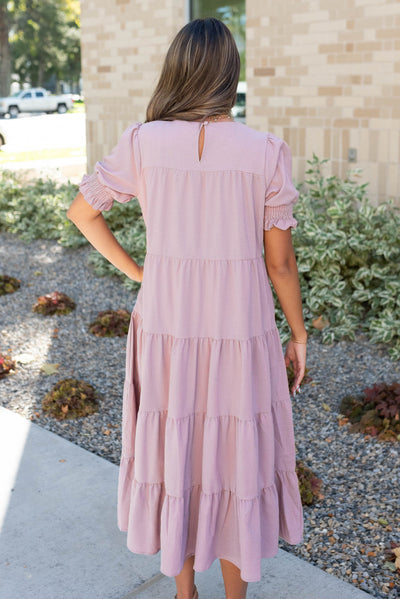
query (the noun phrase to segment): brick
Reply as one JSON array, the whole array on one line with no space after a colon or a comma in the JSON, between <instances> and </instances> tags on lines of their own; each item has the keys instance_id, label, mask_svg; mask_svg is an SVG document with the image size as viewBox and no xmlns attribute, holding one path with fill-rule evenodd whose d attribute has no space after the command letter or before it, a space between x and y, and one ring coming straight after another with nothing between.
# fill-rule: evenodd
<instances>
[{"instance_id":1,"label":"brick","mask_svg":"<svg viewBox=\"0 0 400 599\"><path fill-rule=\"evenodd\" d=\"M318 46L318 51L321 53L333 53L342 52L344 49L344 44L342 43L337 43L327 44L323 43Z\"/></svg>"},{"instance_id":2,"label":"brick","mask_svg":"<svg viewBox=\"0 0 400 599\"><path fill-rule=\"evenodd\" d=\"M309 109L306 107L287 107L284 113L288 116L294 116L305 115L309 114Z\"/></svg>"},{"instance_id":3,"label":"brick","mask_svg":"<svg viewBox=\"0 0 400 599\"><path fill-rule=\"evenodd\" d=\"M341 95L343 92L343 88L338 86L329 86L325 87L319 87L318 90L318 95L323 96L332 96Z\"/></svg>"},{"instance_id":4,"label":"brick","mask_svg":"<svg viewBox=\"0 0 400 599\"><path fill-rule=\"evenodd\" d=\"M349 118L343 119L337 118L339 119L334 119L333 124L333 126L339 128L354 127L358 127L360 122L356 119Z\"/></svg>"},{"instance_id":5,"label":"brick","mask_svg":"<svg viewBox=\"0 0 400 599\"><path fill-rule=\"evenodd\" d=\"M356 108L354 111L354 117L369 117L367 118L375 117L379 117L380 112L379 108Z\"/></svg>"},{"instance_id":6,"label":"brick","mask_svg":"<svg viewBox=\"0 0 400 599\"><path fill-rule=\"evenodd\" d=\"M380 41L360 41L355 43L355 49L357 52L370 51L380 50L382 47L382 42Z\"/></svg>"},{"instance_id":7,"label":"brick","mask_svg":"<svg viewBox=\"0 0 400 599\"><path fill-rule=\"evenodd\" d=\"M271 76L275 75L275 68L267 67L261 67L257 68L254 68L254 75L257 76Z\"/></svg>"}]
</instances>

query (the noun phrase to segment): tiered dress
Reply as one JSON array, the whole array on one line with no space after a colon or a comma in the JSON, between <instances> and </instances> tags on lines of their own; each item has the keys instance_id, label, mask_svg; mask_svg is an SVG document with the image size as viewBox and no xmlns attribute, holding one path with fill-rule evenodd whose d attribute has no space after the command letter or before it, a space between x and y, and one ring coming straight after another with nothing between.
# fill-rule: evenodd
<instances>
[{"instance_id":1,"label":"tiered dress","mask_svg":"<svg viewBox=\"0 0 400 599\"><path fill-rule=\"evenodd\" d=\"M93 175L85 175L79 188L88 202L96 209L108 211L114 203L138 197L146 227L147 245L143 280L132 313L128 336L122 418L122 447L118 491L118 529L127 532L127 546L133 553L154 554L161 550L161 572L171 577L180 573L186 558L195 554L194 570L205 571L216 558L225 558L240 568L243 581L256 581L261 579L261 558L273 557L278 551L278 536L293 545L303 541L303 514L295 463L295 446L291 403L282 347L275 322L273 298L263 255L263 229L296 227L291 208L299 197L291 179L291 153L287 144L274 134L257 131L240 122L158 121L128 126L110 155L96 164ZM197 139L204 126L204 147L200 160Z\"/></svg>"}]
</instances>

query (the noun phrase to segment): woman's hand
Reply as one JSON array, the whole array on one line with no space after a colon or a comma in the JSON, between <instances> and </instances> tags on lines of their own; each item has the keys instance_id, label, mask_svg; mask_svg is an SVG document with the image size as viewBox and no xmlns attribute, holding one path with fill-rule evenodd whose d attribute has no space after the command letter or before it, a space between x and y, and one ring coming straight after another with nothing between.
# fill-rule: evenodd
<instances>
[{"instance_id":1,"label":"woman's hand","mask_svg":"<svg viewBox=\"0 0 400 599\"><path fill-rule=\"evenodd\" d=\"M290 390L293 395L300 390L300 384L305 375L306 355L306 340L304 343L295 341L291 338L287 345L285 353L285 363L287 368L292 361L294 374L294 381Z\"/></svg>"}]
</instances>

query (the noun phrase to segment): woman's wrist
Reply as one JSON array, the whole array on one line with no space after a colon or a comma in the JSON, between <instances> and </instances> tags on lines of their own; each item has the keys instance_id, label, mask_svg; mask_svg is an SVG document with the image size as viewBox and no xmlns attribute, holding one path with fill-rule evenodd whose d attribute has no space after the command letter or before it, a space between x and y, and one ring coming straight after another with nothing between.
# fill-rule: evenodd
<instances>
[{"instance_id":1,"label":"woman's wrist","mask_svg":"<svg viewBox=\"0 0 400 599\"><path fill-rule=\"evenodd\" d=\"M303 332L303 333L295 335L292 331L291 338L291 340L296 343L302 344L306 344L308 336L306 331Z\"/></svg>"},{"instance_id":2,"label":"woman's wrist","mask_svg":"<svg viewBox=\"0 0 400 599\"><path fill-rule=\"evenodd\" d=\"M131 257L129 266L129 270L125 271L125 274L131 279L137 282L142 282L143 276L143 266L142 266L137 263L136 263Z\"/></svg>"}]
</instances>

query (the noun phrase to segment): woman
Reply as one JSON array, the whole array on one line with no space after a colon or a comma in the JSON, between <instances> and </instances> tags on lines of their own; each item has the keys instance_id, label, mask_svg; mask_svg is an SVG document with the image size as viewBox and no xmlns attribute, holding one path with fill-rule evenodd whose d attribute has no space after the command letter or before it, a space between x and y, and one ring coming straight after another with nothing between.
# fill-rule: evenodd
<instances>
[{"instance_id":1,"label":"woman","mask_svg":"<svg viewBox=\"0 0 400 599\"><path fill-rule=\"evenodd\" d=\"M122 419L123 432L118 494L118 528L128 532L127 547L134 553L155 554L161 549L161 572L176 579L177 599L198 598L193 572L206 570L219 557L228 599L244 599L249 581L260 580L260 560L278 553L278 535L293 545L303 541L303 516L296 472L292 412L285 365L293 364L295 376L291 391L295 394L305 373L306 341L297 268L290 232L297 224L291 209L299 197L291 178L291 154L286 142L272 134L260 132L234 120L230 113L235 101L240 65L238 50L229 29L216 18L195 19L179 30L168 51L158 84L147 108L146 121L129 126L110 155L96 164L94 174L85 176L67 214L97 250L131 279L142 282L132 314L128 336ZM147 247L144 269L115 240L100 212L111 209L114 201L125 202L137 196L146 225ZM275 322L271 280L292 332L284 357Z\"/></svg>"}]
</instances>

